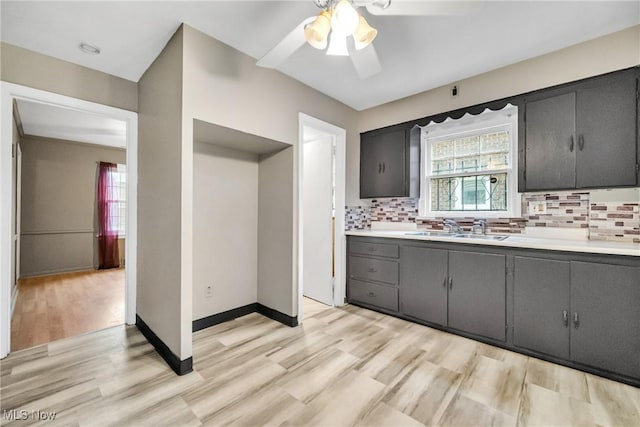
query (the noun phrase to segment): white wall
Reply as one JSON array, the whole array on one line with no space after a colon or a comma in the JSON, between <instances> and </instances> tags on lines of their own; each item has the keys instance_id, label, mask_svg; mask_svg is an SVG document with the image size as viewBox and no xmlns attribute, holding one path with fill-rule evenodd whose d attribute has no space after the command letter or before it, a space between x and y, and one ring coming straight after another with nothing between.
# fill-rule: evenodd
<instances>
[{"instance_id":1,"label":"white wall","mask_svg":"<svg viewBox=\"0 0 640 427\"><path fill-rule=\"evenodd\" d=\"M208 316L257 302L258 262L258 155L219 147L211 144L195 142L193 162L193 229L193 321ZM213 285L213 297L205 297L208 285Z\"/></svg>"},{"instance_id":2,"label":"white wall","mask_svg":"<svg viewBox=\"0 0 640 427\"><path fill-rule=\"evenodd\" d=\"M182 29L179 29L159 56L141 78L138 87L139 100L138 191L138 250L137 313L161 340L183 361L192 355L191 342L191 325L192 315L191 283L183 283L182 218L184 213L181 204L183 197L182 187L183 175L182 165L183 157L182 121L183 45ZM191 167L185 174L192 175Z\"/></svg>"}]
</instances>

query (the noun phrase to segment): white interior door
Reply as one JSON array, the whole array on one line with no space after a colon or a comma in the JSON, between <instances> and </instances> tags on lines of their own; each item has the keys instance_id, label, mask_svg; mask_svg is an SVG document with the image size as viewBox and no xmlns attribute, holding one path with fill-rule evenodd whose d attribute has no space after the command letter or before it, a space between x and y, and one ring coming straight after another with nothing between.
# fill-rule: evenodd
<instances>
[{"instance_id":1,"label":"white interior door","mask_svg":"<svg viewBox=\"0 0 640 427\"><path fill-rule=\"evenodd\" d=\"M332 189L333 183L332 152L332 137L324 137L317 140L305 142L303 150L303 273L303 295L328 305L333 305L333 286L332 257L333 241L332 218Z\"/></svg>"}]
</instances>

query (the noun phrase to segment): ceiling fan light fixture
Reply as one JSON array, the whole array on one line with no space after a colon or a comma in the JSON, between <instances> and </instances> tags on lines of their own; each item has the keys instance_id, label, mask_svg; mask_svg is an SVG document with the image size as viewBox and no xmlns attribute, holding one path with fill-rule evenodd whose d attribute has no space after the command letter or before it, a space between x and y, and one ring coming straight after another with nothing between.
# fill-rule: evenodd
<instances>
[{"instance_id":1,"label":"ceiling fan light fixture","mask_svg":"<svg viewBox=\"0 0 640 427\"><path fill-rule=\"evenodd\" d=\"M363 16L359 15L359 22L358 26L354 32L353 35L355 47L356 50L360 50L366 47L373 42L377 35L378 31L374 28L369 25Z\"/></svg>"},{"instance_id":2,"label":"ceiling fan light fixture","mask_svg":"<svg viewBox=\"0 0 640 427\"><path fill-rule=\"evenodd\" d=\"M327 10L323 10L317 17L314 22L307 26L304 31L306 41L314 48L322 50L326 48L328 35L331 29L331 12Z\"/></svg>"},{"instance_id":3,"label":"ceiling fan light fixture","mask_svg":"<svg viewBox=\"0 0 640 427\"><path fill-rule=\"evenodd\" d=\"M333 12L333 19L332 26L334 31L338 31L347 35L351 35L355 31L359 24L359 15L349 0L340 0L336 5Z\"/></svg>"},{"instance_id":4,"label":"ceiling fan light fixture","mask_svg":"<svg viewBox=\"0 0 640 427\"><path fill-rule=\"evenodd\" d=\"M336 56L349 56L347 45L347 35L334 30L330 33L329 45L325 55Z\"/></svg>"}]
</instances>

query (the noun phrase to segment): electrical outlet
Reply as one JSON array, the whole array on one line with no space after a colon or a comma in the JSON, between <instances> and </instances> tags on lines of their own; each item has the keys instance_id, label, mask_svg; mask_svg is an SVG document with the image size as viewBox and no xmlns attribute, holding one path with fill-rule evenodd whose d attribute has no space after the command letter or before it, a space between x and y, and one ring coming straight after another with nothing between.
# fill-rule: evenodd
<instances>
[{"instance_id":1,"label":"electrical outlet","mask_svg":"<svg viewBox=\"0 0 640 427\"><path fill-rule=\"evenodd\" d=\"M208 297L212 297L213 295L213 287L212 285L208 285L205 291L205 296Z\"/></svg>"},{"instance_id":2,"label":"electrical outlet","mask_svg":"<svg viewBox=\"0 0 640 427\"><path fill-rule=\"evenodd\" d=\"M547 212L547 206L546 201L531 201L533 202L529 202L529 213L532 214L546 214Z\"/></svg>"}]
</instances>

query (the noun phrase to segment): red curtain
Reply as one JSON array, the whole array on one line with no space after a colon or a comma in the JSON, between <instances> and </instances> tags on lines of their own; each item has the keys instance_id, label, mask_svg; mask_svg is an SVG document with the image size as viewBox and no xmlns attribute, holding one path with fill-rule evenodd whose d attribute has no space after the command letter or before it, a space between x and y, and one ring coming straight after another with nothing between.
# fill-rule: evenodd
<instances>
[{"instance_id":1,"label":"red curtain","mask_svg":"<svg viewBox=\"0 0 640 427\"><path fill-rule=\"evenodd\" d=\"M114 224L113 218L117 213L113 211L115 208L116 195L113 183L114 174L117 170L117 165L112 163L100 162L98 168L97 202L98 220L98 233L99 269L119 268L118 237L118 231Z\"/></svg>"}]
</instances>

